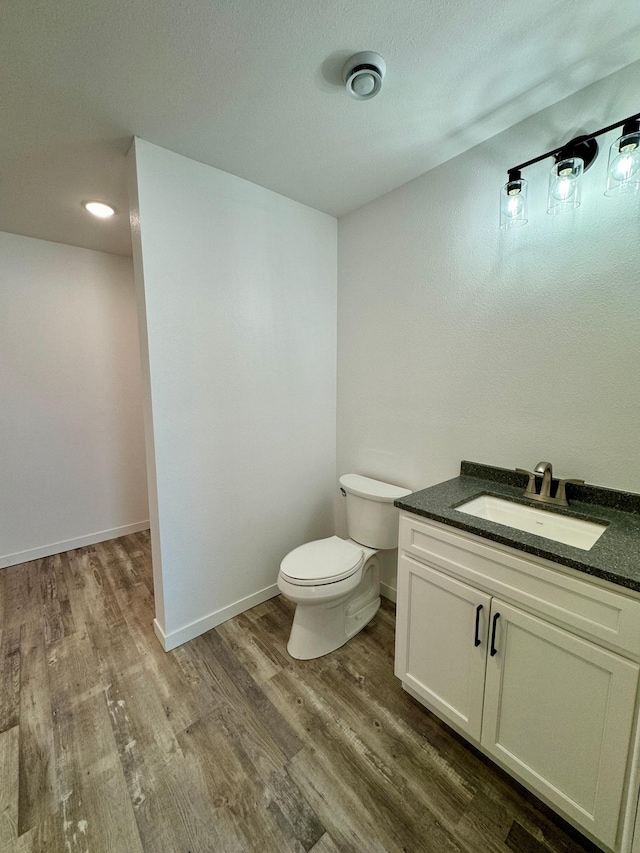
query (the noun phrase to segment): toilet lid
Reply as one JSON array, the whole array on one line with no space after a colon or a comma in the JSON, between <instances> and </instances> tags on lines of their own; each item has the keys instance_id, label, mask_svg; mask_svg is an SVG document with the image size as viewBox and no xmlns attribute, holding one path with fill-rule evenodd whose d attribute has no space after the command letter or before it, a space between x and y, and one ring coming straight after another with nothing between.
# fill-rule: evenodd
<instances>
[{"instance_id":1,"label":"toilet lid","mask_svg":"<svg viewBox=\"0 0 640 853\"><path fill-rule=\"evenodd\" d=\"M310 585L334 582L347 578L360 568L364 560L364 552L362 548L351 542L333 536L328 538L314 541L300 546L289 553L281 562L281 573L295 584Z\"/></svg>"}]
</instances>

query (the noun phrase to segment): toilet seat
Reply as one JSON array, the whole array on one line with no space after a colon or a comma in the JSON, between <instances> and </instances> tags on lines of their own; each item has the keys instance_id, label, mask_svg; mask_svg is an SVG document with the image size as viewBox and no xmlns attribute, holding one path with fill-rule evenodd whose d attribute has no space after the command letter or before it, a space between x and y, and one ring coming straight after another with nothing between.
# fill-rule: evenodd
<instances>
[{"instance_id":1,"label":"toilet seat","mask_svg":"<svg viewBox=\"0 0 640 853\"><path fill-rule=\"evenodd\" d=\"M280 571L282 576L292 584L306 586L329 584L348 578L360 569L364 562L365 556L363 548L350 541L344 540L336 536L307 543L291 551L282 561Z\"/></svg>"}]
</instances>

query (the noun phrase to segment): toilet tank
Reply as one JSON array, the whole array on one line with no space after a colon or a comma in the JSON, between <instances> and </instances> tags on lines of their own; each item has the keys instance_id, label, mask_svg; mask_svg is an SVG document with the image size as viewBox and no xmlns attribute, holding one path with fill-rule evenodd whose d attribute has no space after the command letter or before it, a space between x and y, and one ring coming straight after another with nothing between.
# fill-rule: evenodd
<instances>
[{"instance_id":1,"label":"toilet tank","mask_svg":"<svg viewBox=\"0 0 640 853\"><path fill-rule=\"evenodd\" d=\"M392 549L398 546L398 511L393 504L394 500L412 494L410 490L355 474L347 474L340 477L340 484L346 496L347 524L349 538L360 544L374 549Z\"/></svg>"}]
</instances>

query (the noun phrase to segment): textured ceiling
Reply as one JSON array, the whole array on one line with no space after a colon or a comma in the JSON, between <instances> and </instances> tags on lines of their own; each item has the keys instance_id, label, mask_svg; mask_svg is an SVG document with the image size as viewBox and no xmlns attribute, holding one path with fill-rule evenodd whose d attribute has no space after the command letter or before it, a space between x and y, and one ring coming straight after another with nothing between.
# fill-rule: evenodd
<instances>
[{"instance_id":1,"label":"textured ceiling","mask_svg":"<svg viewBox=\"0 0 640 853\"><path fill-rule=\"evenodd\" d=\"M384 193L577 90L640 58L640 4L635 0L597 0L587 5L567 0L295 0L10 0L3 5L0 44L2 67L0 130L0 229L125 255L130 253L124 156L134 135L245 178L338 216ZM352 52L376 49L387 61L388 73L382 93L372 101L358 102L348 97L339 79L343 62ZM88 197L112 202L122 214L110 221L93 220L79 206Z\"/></svg>"}]
</instances>

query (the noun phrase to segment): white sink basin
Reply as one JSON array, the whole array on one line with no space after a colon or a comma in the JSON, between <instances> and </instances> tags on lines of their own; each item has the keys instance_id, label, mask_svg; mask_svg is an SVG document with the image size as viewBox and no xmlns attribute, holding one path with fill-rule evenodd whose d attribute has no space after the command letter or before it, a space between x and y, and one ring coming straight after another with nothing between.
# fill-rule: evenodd
<instances>
[{"instance_id":1,"label":"white sink basin","mask_svg":"<svg viewBox=\"0 0 640 853\"><path fill-rule=\"evenodd\" d=\"M458 511L526 532L530 533L588 551L595 543L606 529L606 525L553 513L539 508L522 505L490 495L481 495L457 507Z\"/></svg>"}]
</instances>

